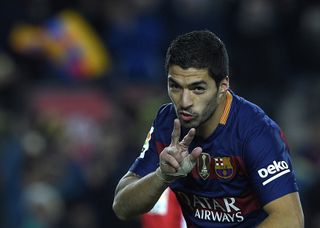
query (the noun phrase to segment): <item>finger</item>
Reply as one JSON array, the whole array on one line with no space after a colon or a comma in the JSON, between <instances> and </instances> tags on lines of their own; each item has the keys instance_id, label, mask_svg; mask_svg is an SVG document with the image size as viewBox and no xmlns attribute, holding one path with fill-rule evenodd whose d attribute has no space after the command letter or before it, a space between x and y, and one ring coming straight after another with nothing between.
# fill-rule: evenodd
<instances>
[{"instance_id":1,"label":"finger","mask_svg":"<svg viewBox=\"0 0 320 228\"><path fill-rule=\"evenodd\" d=\"M195 134L196 130L193 128L191 128L188 133L183 139L181 142L182 145L188 147L191 143L195 136Z\"/></svg>"},{"instance_id":2,"label":"finger","mask_svg":"<svg viewBox=\"0 0 320 228\"><path fill-rule=\"evenodd\" d=\"M188 150L184 150L186 151L182 151L181 154L182 159L183 159L189 155L189 154Z\"/></svg>"},{"instance_id":3,"label":"finger","mask_svg":"<svg viewBox=\"0 0 320 228\"><path fill-rule=\"evenodd\" d=\"M175 157L170 154L166 153L168 154L163 155L161 161L162 164L167 164L167 165L172 167L176 169L178 169L180 166L179 162L177 161Z\"/></svg>"},{"instance_id":4,"label":"finger","mask_svg":"<svg viewBox=\"0 0 320 228\"><path fill-rule=\"evenodd\" d=\"M195 147L189 155L190 160L191 162L195 162L201 154L202 152L202 148L200 147L196 147L196 149Z\"/></svg>"},{"instance_id":5,"label":"finger","mask_svg":"<svg viewBox=\"0 0 320 228\"><path fill-rule=\"evenodd\" d=\"M166 163L162 163L160 166L162 172L169 173L174 173L178 170L176 168L172 167Z\"/></svg>"},{"instance_id":6,"label":"finger","mask_svg":"<svg viewBox=\"0 0 320 228\"><path fill-rule=\"evenodd\" d=\"M178 150L177 147L172 145L172 146L167 147L165 150L166 153L174 157L179 164L189 153L187 149L185 150Z\"/></svg>"},{"instance_id":7,"label":"finger","mask_svg":"<svg viewBox=\"0 0 320 228\"><path fill-rule=\"evenodd\" d=\"M202 149L201 147L196 147L182 162L180 165L181 166L181 170L183 170L183 173L187 174L188 173L193 169L196 163L197 158L201 155ZM178 171L179 173L179 170Z\"/></svg>"},{"instance_id":8,"label":"finger","mask_svg":"<svg viewBox=\"0 0 320 228\"><path fill-rule=\"evenodd\" d=\"M172 134L171 143L172 145L176 145L178 144L181 132L181 128L179 119L175 119L174 122L174 126Z\"/></svg>"}]
</instances>

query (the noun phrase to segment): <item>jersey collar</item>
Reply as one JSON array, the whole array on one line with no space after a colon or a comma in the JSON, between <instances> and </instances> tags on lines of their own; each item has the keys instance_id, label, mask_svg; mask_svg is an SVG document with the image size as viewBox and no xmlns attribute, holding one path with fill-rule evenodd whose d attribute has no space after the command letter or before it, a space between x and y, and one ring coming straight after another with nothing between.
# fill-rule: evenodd
<instances>
[{"instance_id":1,"label":"jersey collar","mask_svg":"<svg viewBox=\"0 0 320 228\"><path fill-rule=\"evenodd\" d=\"M226 102L223 113L220 119L220 124L225 125L226 123L230 112L231 106L232 101L233 97L230 91L227 91L226 96Z\"/></svg>"}]
</instances>

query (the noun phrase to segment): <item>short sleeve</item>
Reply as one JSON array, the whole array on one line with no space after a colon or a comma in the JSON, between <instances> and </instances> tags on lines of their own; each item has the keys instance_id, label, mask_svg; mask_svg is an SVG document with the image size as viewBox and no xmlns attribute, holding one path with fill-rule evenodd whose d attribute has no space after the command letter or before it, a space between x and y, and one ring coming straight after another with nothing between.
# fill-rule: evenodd
<instances>
[{"instance_id":1,"label":"short sleeve","mask_svg":"<svg viewBox=\"0 0 320 228\"><path fill-rule=\"evenodd\" d=\"M155 123L154 122L148 133L142 148L140 155L139 155L131 166L129 170L130 171L142 177L155 170L158 166L159 161L159 157L157 152L156 143L157 139L156 135L157 135L155 128Z\"/></svg>"},{"instance_id":2,"label":"short sleeve","mask_svg":"<svg viewBox=\"0 0 320 228\"><path fill-rule=\"evenodd\" d=\"M133 172L141 177L146 175L156 170L159 165L159 155L167 143L165 141L167 138L168 132L171 132L173 127L173 121L175 113L173 109L171 104L165 104L160 107L158 112L148 133L140 154L134 162L130 168L129 171Z\"/></svg>"},{"instance_id":3,"label":"short sleeve","mask_svg":"<svg viewBox=\"0 0 320 228\"><path fill-rule=\"evenodd\" d=\"M273 121L269 120L257 125L248 135L248 139L244 148L244 153L246 165L249 177L252 184L263 205L268 203L289 193L298 191L298 189L288 147L281 130Z\"/></svg>"}]
</instances>

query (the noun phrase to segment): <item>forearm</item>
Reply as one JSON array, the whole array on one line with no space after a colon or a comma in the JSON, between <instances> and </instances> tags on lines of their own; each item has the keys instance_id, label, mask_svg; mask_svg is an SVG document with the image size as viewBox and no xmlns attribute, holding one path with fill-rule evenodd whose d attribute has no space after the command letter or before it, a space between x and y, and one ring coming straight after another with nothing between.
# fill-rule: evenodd
<instances>
[{"instance_id":1,"label":"forearm","mask_svg":"<svg viewBox=\"0 0 320 228\"><path fill-rule=\"evenodd\" d=\"M126 186L121 189L117 192L114 199L113 208L117 216L121 219L126 219L134 217L147 212L152 208L168 185L162 180L154 172L140 179L128 184L122 183Z\"/></svg>"},{"instance_id":2,"label":"forearm","mask_svg":"<svg viewBox=\"0 0 320 228\"><path fill-rule=\"evenodd\" d=\"M304 216L300 201L299 195L297 192L293 192L286 195L271 202L264 207L264 209L269 216L257 227L260 228L264 228L268 227L277 228L286 228L286 227L290 228L292 227L296 228L300 228L304 227Z\"/></svg>"},{"instance_id":3,"label":"forearm","mask_svg":"<svg viewBox=\"0 0 320 228\"><path fill-rule=\"evenodd\" d=\"M304 227L303 223L303 219L299 219L296 217L294 218L290 216L284 216L273 214L271 214L260 224L256 227L259 228L271 228L269 227L276 228L290 228L294 227L296 228L300 228Z\"/></svg>"}]
</instances>

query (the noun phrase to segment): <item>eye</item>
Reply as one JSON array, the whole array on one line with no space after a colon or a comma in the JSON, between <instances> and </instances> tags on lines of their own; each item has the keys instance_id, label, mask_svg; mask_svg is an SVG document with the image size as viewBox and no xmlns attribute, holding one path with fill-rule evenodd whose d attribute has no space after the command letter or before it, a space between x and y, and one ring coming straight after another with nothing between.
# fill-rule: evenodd
<instances>
[{"instance_id":1,"label":"eye","mask_svg":"<svg viewBox=\"0 0 320 228\"><path fill-rule=\"evenodd\" d=\"M169 88L173 91L177 91L181 88L178 84L174 83L169 83Z\"/></svg>"},{"instance_id":2,"label":"eye","mask_svg":"<svg viewBox=\"0 0 320 228\"><path fill-rule=\"evenodd\" d=\"M205 92L207 90L203 87L197 86L198 87L194 87L193 90L195 94L201 94Z\"/></svg>"}]
</instances>

